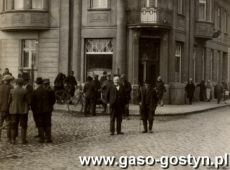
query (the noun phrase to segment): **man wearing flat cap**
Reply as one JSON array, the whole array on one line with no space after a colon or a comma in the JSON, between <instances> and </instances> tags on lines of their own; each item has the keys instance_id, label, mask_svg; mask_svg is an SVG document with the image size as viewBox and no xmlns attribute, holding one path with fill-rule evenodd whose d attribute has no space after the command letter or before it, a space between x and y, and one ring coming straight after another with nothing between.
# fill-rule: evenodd
<instances>
[{"instance_id":1,"label":"man wearing flat cap","mask_svg":"<svg viewBox=\"0 0 230 170\"><path fill-rule=\"evenodd\" d=\"M10 107L9 111L10 115L10 124L11 132L10 130L11 136L11 143L14 144L15 144L17 135L18 133L18 126L20 122L21 130L21 139L23 144L26 144L27 142L26 137L27 131L28 113L28 104L27 93L25 89L23 88L24 80L20 78L16 80L16 88L12 90L11 89L10 98Z\"/></svg>"}]
</instances>

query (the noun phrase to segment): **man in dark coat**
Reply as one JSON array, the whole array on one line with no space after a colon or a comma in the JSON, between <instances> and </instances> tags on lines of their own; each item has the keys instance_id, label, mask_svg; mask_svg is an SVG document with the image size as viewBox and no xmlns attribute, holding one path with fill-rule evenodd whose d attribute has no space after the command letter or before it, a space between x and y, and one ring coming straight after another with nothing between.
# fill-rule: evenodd
<instances>
[{"instance_id":1,"label":"man in dark coat","mask_svg":"<svg viewBox=\"0 0 230 170\"><path fill-rule=\"evenodd\" d=\"M49 80L46 80L44 81L40 78L38 78L36 82L38 84L38 88L35 90L34 91L32 98L32 110L35 115L36 115L37 121L37 125L39 133L39 141L40 143L44 143L45 139L45 135L48 143L52 142L51 137L51 117L53 109L53 106L55 102L55 97L54 93L49 87ZM43 82L44 83L46 84L44 86Z\"/></svg>"},{"instance_id":2,"label":"man in dark coat","mask_svg":"<svg viewBox=\"0 0 230 170\"><path fill-rule=\"evenodd\" d=\"M113 79L113 84L110 85L106 93L106 99L110 109L110 129L111 135L114 135L115 131L115 119L116 121L116 130L118 135L120 134L124 134L121 130L122 116L124 112L125 102L125 97L124 99L125 93L124 88L119 82L119 76L115 75Z\"/></svg>"},{"instance_id":3,"label":"man in dark coat","mask_svg":"<svg viewBox=\"0 0 230 170\"><path fill-rule=\"evenodd\" d=\"M3 78L3 84L0 85L0 142L1 140L1 135L4 121L6 122L7 126L7 134L8 140L10 143L10 125L9 108L9 104L10 106L9 100L10 92L13 88L10 84L12 77L8 75Z\"/></svg>"},{"instance_id":4,"label":"man in dark coat","mask_svg":"<svg viewBox=\"0 0 230 170\"><path fill-rule=\"evenodd\" d=\"M143 123L144 129L143 133L147 133L149 129L149 132L152 133L154 132L152 130L153 124L155 113L155 111L157 106L158 100L158 96L156 90L156 89L146 82L143 87L141 87L139 92L140 110L141 116ZM149 128L148 125L148 121L149 123Z\"/></svg>"},{"instance_id":5,"label":"man in dark coat","mask_svg":"<svg viewBox=\"0 0 230 170\"><path fill-rule=\"evenodd\" d=\"M92 77L88 76L84 87L83 92L85 96L85 104L84 113L86 117L89 113L95 114L93 113L92 112L93 109L92 108L94 103L95 97L95 89L94 85L92 81Z\"/></svg>"},{"instance_id":6,"label":"man in dark coat","mask_svg":"<svg viewBox=\"0 0 230 170\"><path fill-rule=\"evenodd\" d=\"M46 91L46 95L45 100L46 98L44 113L43 121L44 123L44 127L45 137L48 143L51 143L52 142L51 127L52 126L51 119L52 115L53 107L55 103L55 94L51 87L50 88L50 83L49 79L44 79L43 83Z\"/></svg>"},{"instance_id":7,"label":"man in dark coat","mask_svg":"<svg viewBox=\"0 0 230 170\"><path fill-rule=\"evenodd\" d=\"M38 135L35 136L35 138L38 138L40 133L39 130L39 122L38 124L39 115L38 115L39 113L36 108L40 108L37 106L36 105L36 101L35 101L37 96L39 95L39 91L43 91L43 81L41 77L38 77L35 82L37 86L36 90L34 91L33 92L31 98L31 107L33 114L33 118L36 126L38 130Z\"/></svg>"},{"instance_id":8,"label":"man in dark coat","mask_svg":"<svg viewBox=\"0 0 230 170\"><path fill-rule=\"evenodd\" d=\"M69 88L70 92L71 97L75 96L74 95L77 84L77 82L74 76L74 71L71 71L69 75L68 76L65 81L66 81L67 85L70 89Z\"/></svg>"},{"instance_id":9,"label":"man in dark coat","mask_svg":"<svg viewBox=\"0 0 230 170\"><path fill-rule=\"evenodd\" d=\"M200 89L200 94L199 95L200 101L205 101L206 99L206 88L205 81L203 80L197 85Z\"/></svg>"},{"instance_id":10,"label":"man in dark coat","mask_svg":"<svg viewBox=\"0 0 230 170\"><path fill-rule=\"evenodd\" d=\"M132 88L130 82L129 83L125 74L124 74L122 75L121 76L121 84L123 85L125 92L125 113L124 113L127 118L128 120L129 118L129 102L131 98L131 94Z\"/></svg>"},{"instance_id":11,"label":"man in dark coat","mask_svg":"<svg viewBox=\"0 0 230 170\"><path fill-rule=\"evenodd\" d=\"M185 88L187 98L189 99L189 104L192 104L194 95L195 87L194 82L193 84L192 78L190 78Z\"/></svg>"},{"instance_id":12,"label":"man in dark coat","mask_svg":"<svg viewBox=\"0 0 230 170\"><path fill-rule=\"evenodd\" d=\"M101 102L100 99L100 89L101 89L100 85L100 81L98 79L98 75L94 75L94 80L92 81L93 87L96 89L94 90L95 92L94 96L95 95L94 99L96 99L92 101L92 114L95 115L96 115L96 107L97 103Z\"/></svg>"},{"instance_id":13,"label":"man in dark coat","mask_svg":"<svg viewBox=\"0 0 230 170\"><path fill-rule=\"evenodd\" d=\"M214 88L214 95L217 100L218 105L219 104L223 97L223 94L224 90L222 85L220 82L218 83L217 84Z\"/></svg>"},{"instance_id":14,"label":"man in dark coat","mask_svg":"<svg viewBox=\"0 0 230 170\"><path fill-rule=\"evenodd\" d=\"M102 97L103 106L104 110L103 113L106 113L107 107L106 95L108 88L109 90L110 85L114 84L113 83L113 81L111 79L111 75L107 75L107 77L105 81L101 84L101 91L102 95L101 99Z\"/></svg>"}]
</instances>

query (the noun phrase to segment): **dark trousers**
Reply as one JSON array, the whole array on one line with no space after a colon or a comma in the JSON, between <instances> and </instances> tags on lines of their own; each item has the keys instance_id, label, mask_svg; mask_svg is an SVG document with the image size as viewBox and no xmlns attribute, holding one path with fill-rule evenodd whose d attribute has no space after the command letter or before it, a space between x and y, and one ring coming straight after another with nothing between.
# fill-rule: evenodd
<instances>
[{"instance_id":1,"label":"dark trousers","mask_svg":"<svg viewBox=\"0 0 230 170\"><path fill-rule=\"evenodd\" d=\"M117 104L117 105L112 106L110 109L110 132L113 133L115 132L115 120L116 122L116 129L117 133L120 133L121 131L122 115L124 111L124 107L121 107L123 106Z\"/></svg>"},{"instance_id":2,"label":"dark trousers","mask_svg":"<svg viewBox=\"0 0 230 170\"><path fill-rule=\"evenodd\" d=\"M193 100L193 97L188 97L189 101L189 104L192 104Z\"/></svg>"},{"instance_id":3,"label":"dark trousers","mask_svg":"<svg viewBox=\"0 0 230 170\"><path fill-rule=\"evenodd\" d=\"M10 139L10 118L8 113L4 112L0 112L0 141L1 139L2 130L4 122L6 122L7 134L8 139Z\"/></svg>"},{"instance_id":4,"label":"dark trousers","mask_svg":"<svg viewBox=\"0 0 230 170\"><path fill-rule=\"evenodd\" d=\"M51 131L52 121L51 123L52 112L48 112L44 113L38 114L38 130L41 143L42 141L43 143L45 136L47 140L47 141L51 141Z\"/></svg>"},{"instance_id":5,"label":"dark trousers","mask_svg":"<svg viewBox=\"0 0 230 170\"><path fill-rule=\"evenodd\" d=\"M150 109L146 106L143 107L145 108L142 107L141 111L143 124L144 130L145 131L147 132L148 128L150 130L152 130L153 124L155 113L155 109ZM149 122L149 127L148 125Z\"/></svg>"},{"instance_id":6,"label":"dark trousers","mask_svg":"<svg viewBox=\"0 0 230 170\"><path fill-rule=\"evenodd\" d=\"M10 117L10 126L11 140L14 141L15 141L18 134L18 127L20 123L21 129L21 138L24 143L26 140L26 132L28 125L28 114L11 114Z\"/></svg>"},{"instance_id":7,"label":"dark trousers","mask_svg":"<svg viewBox=\"0 0 230 170\"><path fill-rule=\"evenodd\" d=\"M92 98L87 98L85 99L84 114L86 115L90 113L94 115L96 112L96 99Z\"/></svg>"}]
</instances>

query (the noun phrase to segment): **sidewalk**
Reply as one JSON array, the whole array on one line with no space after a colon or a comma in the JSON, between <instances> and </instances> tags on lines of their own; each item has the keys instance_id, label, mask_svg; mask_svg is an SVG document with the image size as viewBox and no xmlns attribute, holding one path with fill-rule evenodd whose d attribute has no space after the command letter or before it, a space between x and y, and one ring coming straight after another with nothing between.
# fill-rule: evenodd
<instances>
[{"instance_id":1,"label":"sidewalk","mask_svg":"<svg viewBox=\"0 0 230 170\"><path fill-rule=\"evenodd\" d=\"M219 104L215 103L217 102L213 100L212 102L196 102L192 105L166 105L163 107L158 106L156 110L156 115L165 116L184 115L195 113L198 113L210 110L218 109L219 108L226 107L230 106L230 100L227 100L226 103L222 102ZM129 111L130 109L130 115L139 115L139 106L137 105L130 104ZM56 111L67 112L67 105L65 105L55 104L54 109ZM74 107L76 106L70 106L71 113L72 112L79 112L80 108L81 110L80 106ZM102 111L102 108L99 108L97 109L99 113Z\"/></svg>"}]
</instances>

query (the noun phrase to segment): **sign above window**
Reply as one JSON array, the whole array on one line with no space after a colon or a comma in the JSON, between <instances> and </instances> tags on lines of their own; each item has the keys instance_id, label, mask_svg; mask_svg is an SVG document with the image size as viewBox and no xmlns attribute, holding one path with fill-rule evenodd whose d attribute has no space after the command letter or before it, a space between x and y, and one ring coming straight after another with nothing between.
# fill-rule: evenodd
<instances>
[{"instance_id":1,"label":"sign above window","mask_svg":"<svg viewBox=\"0 0 230 170\"><path fill-rule=\"evenodd\" d=\"M112 39L90 39L86 40L86 54L113 54L113 52Z\"/></svg>"}]
</instances>

